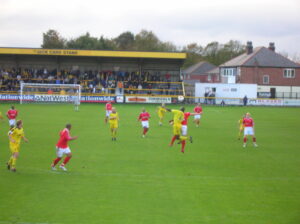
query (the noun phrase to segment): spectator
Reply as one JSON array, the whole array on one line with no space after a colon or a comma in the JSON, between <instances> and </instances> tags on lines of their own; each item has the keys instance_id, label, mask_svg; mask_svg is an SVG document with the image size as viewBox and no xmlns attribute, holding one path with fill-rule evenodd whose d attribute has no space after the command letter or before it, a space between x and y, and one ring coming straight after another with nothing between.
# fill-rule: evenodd
<instances>
[{"instance_id":1,"label":"spectator","mask_svg":"<svg viewBox=\"0 0 300 224\"><path fill-rule=\"evenodd\" d=\"M141 94L142 94L142 90L143 88L140 82L138 85L138 93Z\"/></svg>"},{"instance_id":2,"label":"spectator","mask_svg":"<svg viewBox=\"0 0 300 224\"><path fill-rule=\"evenodd\" d=\"M245 95L243 99L243 105L246 106L247 106L248 100L247 95Z\"/></svg>"},{"instance_id":3,"label":"spectator","mask_svg":"<svg viewBox=\"0 0 300 224\"><path fill-rule=\"evenodd\" d=\"M119 90L124 89L126 93L169 94L178 94L176 93L182 89L175 85L177 84L163 83L149 83L150 81L157 82L161 80L171 80L172 77L170 73L165 73L165 75L161 75L159 71L154 72L144 71L100 71L91 70L81 71L78 68L70 70L64 69L56 70L58 69L50 69L46 67L41 69L29 68L22 68L0 69L0 78L1 90L6 90L15 91L19 89L19 83L21 82L45 83L66 84L78 84L82 85L82 91L91 93L96 92L107 92L107 87L110 87L110 93L114 93L116 84ZM122 84L122 88L118 85ZM152 89L159 89L157 90L150 90Z\"/></svg>"},{"instance_id":4,"label":"spectator","mask_svg":"<svg viewBox=\"0 0 300 224\"><path fill-rule=\"evenodd\" d=\"M205 99L204 103L207 104L208 103L208 99L207 98L209 94L209 92L207 90L204 95Z\"/></svg>"}]
</instances>

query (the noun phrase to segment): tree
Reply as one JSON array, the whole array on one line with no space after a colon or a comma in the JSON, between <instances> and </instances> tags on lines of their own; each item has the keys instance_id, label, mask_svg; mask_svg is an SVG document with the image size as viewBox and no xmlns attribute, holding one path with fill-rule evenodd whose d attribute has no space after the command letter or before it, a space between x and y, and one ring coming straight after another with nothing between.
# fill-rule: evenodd
<instances>
[{"instance_id":1,"label":"tree","mask_svg":"<svg viewBox=\"0 0 300 224\"><path fill-rule=\"evenodd\" d=\"M165 52L171 52L178 51L178 49L176 45L175 45L171 42L161 42L159 47L160 51Z\"/></svg>"},{"instance_id":2,"label":"tree","mask_svg":"<svg viewBox=\"0 0 300 224\"><path fill-rule=\"evenodd\" d=\"M143 30L135 36L135 50L144 51L159 51L159 46L160 42L156 35L151 31Z\"/></svg>"},{"instance_id":3,"label":"tree","mask_svg":"<svg viewBox=\"0 0 300 224\"><path fill-rule=\"evenodd\" d=\"M57 49L63 49L65 46L66 40L60 36L59 32L55 30L51 29L44 33L43 34L43 44L41 46L42 48Z\"/></svg>"},{"instance_id":4,"label":"tree","mask_svg":"<svg viewBox=\"0 0 300 224\"><path fill-rule=\"evenodd\" d=\"M187 57L184 63L183 67L186 68L195 64L203 60L204 60L202 55L203 53L203 47L199 45L196 43L192 43L183 48L183 52L185 52L187 53Z\"/></svg>"},{"instance_id":5,"label":"tree","mask_svg":"<svg viewBox=\"0 0 300 224\"><path fill-rule=\"evenodd\" d=\"M183 51L184 51L188 53L192 53L200 55L204 54L203 53L203 48L202 46L197 44L198 43L190 43L192 44L188 44L185 48L184 46Z\"/></svg>"},{"instance_id":6,"label":"tree","mask_svg":"<svg viewBox=\"0 0 300 224\"><path fill-rule=\"evenodd\" d=\"M82 35L74 39L70 39L66 44L67 48L72 49L78 49L97 50L112 50L116 49L115 45L113 41L114 40L107 39L102 36L99 39L95 37L91 37L88 31L85 35Z\"/></svg>"},{"instance_id":7,"label":"tree","mask_svg":"<svg viewBox=\"0 0 300 224\"><path fill-rule=\"evenodd\" d=\"M114 39L109 39L102 36L101 36L98 41L98 49L101 50L116 50L118 49L114 41L112 40Z\"/></svg>"},{"instance_id":8,"label":"tree","mask_svg":"<svg viewBox=\"0 0 300 224\"><path fill-rule=\"evenodd\" d=\"M230 40L230 41L224 44L221 44L215 41L207 44L204 48L196 43L192 43L183 48L183 52L187 52L187 58L184 64L184 67L187 67L197 63L197 62L202 61L206 61L216 65L219 65L245 52L245 46L243 45L238 41L234 40Z\"/></svg>"},{"instance_id":9,"label":"tree","mask_svg":"<svg viewBox=\"0 0 300 224\"><path fill-rule=\"evenodd\" d=\"M238 41L230 40L228 43L224 44L220 44L217 42L212 42L208 44L207 45L204 49L204 50L203 54L206 60L211 63L217 65L219 65L245 52L245 46L243 45Z\"/></svg>"},{"instance_id":10,"label":"tree","mask_svg":"<svg viewBox=\"0 0 300 224\"><path fill-rule=\"evenodd\" d=\"M71 40L67 42L67 48L72 49L85 49L96 50L97 48L98 43L98 39L90 36L89 32L85 33L87 34L77 37L79 38L71 39Z\"/></svg>"},{"instance_id":11,"label":"tree","mask_svg":"<svg viewBox=\"0 0 300 224\"><path fill-rule=\"evenodd\" d=\"M220 61L221 59L222 63L231 59L245 52L245 46L243 45L238 41L234 40L230 40L228 43L224 44L223 48L221 48L219 52L220 56Z\"/></svg>"},{"instance_id":12,"label":"tree","mask_svg":"<svg viewBox=\"0 0 300 224\"><path fill-rule=\"evenodd\" d=\"M129 31L125 32L124 32L121 34L116 38L114 40L119 51L120 50L132 50L134 46L135 39L134 34Z\"/></svg>"}]
</instances>

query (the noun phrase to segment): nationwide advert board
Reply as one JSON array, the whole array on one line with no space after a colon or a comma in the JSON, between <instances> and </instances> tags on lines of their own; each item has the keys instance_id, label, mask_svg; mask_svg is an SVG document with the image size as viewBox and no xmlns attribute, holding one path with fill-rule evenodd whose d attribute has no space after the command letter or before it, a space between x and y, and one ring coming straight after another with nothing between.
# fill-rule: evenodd
<instances>
[{"instance_id":1,"label":"nationwide advert board","mask_svg":"<svg viewBox=\"0 0 300 224\"><path fill-rule=\"evenodd\" d=\"M76 97L75 96L61 95L38 94L33 94L29 95L22 95L22 100L24 102L43 102L56 103L71 103L76 101ZM80 101L82 103L100 103L111 102L115 102L116 98L115 96L94 96L90 95L92 96L81 96ZM19 94L0 94L0 101L20 101L20 97L21 97Z\"/></svg>"}]
</instances>

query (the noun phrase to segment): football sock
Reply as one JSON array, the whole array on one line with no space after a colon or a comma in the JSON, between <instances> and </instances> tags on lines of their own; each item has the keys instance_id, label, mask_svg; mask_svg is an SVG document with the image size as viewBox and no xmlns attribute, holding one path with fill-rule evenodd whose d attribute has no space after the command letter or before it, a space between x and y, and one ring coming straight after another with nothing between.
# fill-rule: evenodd
<instances>
[{"instance_id":1,"label":"football sock","mask_svg":"<svg viewBox=\"0 0 300 224\"><path fill-rule=\"evenodd\" d=\"M8 162L9 166L10 165L12 164L13 156L11 156Z\"/></svg>"},{"instance_id":2,"label":"football sock","mask_svg":"<svg viewBox=\"0 0 300 224\"><path fill-rule=\"evenodd\" d=\"M57 158L53 160L52 166L54 167L61 159L62 158L57 157Z\"/></svg>"},{"instance_id":3,"label":"football sock","mask_svg":"<svg viewBox=\"0 0 300 224\"><path fill-rule=\"evenodd\" d=\"M64 160L62 164L62 165L66 165L69 161L71 158L72 157L67 156Z\"/></svg>"},{"instance_id":4,"label":"football sock","mask_svg":"<svg viewBox=\"0 0 300 224\"><path fill-rule=\"evenodd\" d=\"M247 141L247 137L244 137L244 143L248 142Z\"/></svg>"},{"instance_id":5,"label":"football sock","mask_svg":"<svg viewBox=\"0 0 300 224\"><path fill-rule=\"evenodd\" d=\"M178 138L175 136L173 136L171 141L170 145L173 145L174 141Z\"/></svg>"},{"instance_id":6,"label":"football sock","mask_svg":"<svg viewBox=\"0 0 300 224\"><path fill-rule=\"evenodd\" d=\"M16 164L16 160L18 160L14 157L12 157L11 168L15 168Z\"/></svg>"},{"instance_id":7,"label":"football sock","mask_svg":"<svg viewBox=\"0 0 300 224\"><path fill-rule=\"evenodd\" d=\"M184 141L188 139L188 137L186 136L180 136L179 140L182 141Z\"/></svg>"},{"instance_id":8,"label":"football sock","mask_svg":"<svg viewBox=\"0 0 300 224\"><path fill-rule=\"evenodd\" d=\"M184 140L180 143L182 144L181 151L182 152L184 152L186 141Z\"/></svg>"}]
</instances>

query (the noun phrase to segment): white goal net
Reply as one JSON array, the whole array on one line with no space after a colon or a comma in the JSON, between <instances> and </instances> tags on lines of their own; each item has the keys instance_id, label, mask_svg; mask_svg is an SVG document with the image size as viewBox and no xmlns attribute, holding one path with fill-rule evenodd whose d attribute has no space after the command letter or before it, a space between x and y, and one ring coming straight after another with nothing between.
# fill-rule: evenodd
<instances>
[{"instance_id":1,"label":"white goal net","mask_svg":"<svg viewBox=\"0 0 300 224\"><path fill-rule=\"evenodd\" d=\"M76 84L54 84L32 83L24 83L22 82L20 86L20 104L27 103L65 103L74 104L77 108L80 104L81 92L81 86Z\"/></svg>"}]
</instances>

